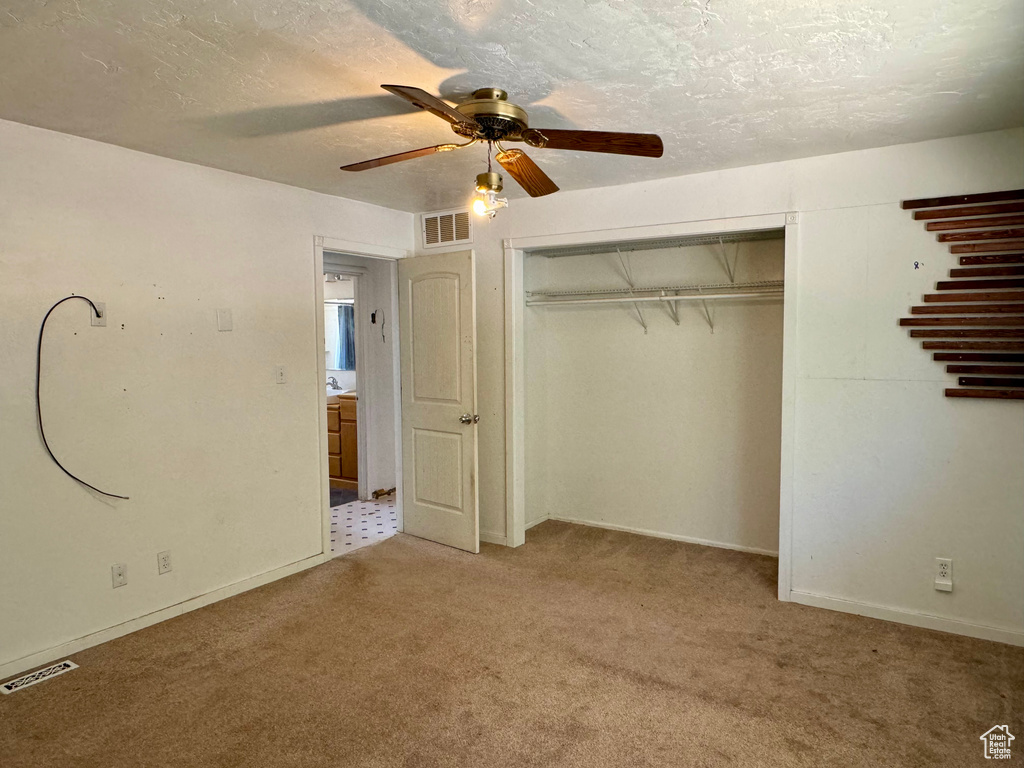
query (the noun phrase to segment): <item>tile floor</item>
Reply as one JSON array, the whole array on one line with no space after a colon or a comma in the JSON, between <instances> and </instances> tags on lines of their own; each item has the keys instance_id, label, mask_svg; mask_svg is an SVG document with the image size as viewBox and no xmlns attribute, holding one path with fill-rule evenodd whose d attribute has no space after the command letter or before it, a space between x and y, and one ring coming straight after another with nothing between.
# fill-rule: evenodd
<instances>
[{"instance_id":1,"label":"tile floor","mask_svg":"<svg viewBox=\"0 0 1024 768\"><path fill-rule=\"evenodd\" d=\"M395 505L395 496L392 494L373 501L357 501L331 508L331 551L337 555L342 555L349 551L377 543L397 533L397 517Z\"/></svg>"}]
</instances>

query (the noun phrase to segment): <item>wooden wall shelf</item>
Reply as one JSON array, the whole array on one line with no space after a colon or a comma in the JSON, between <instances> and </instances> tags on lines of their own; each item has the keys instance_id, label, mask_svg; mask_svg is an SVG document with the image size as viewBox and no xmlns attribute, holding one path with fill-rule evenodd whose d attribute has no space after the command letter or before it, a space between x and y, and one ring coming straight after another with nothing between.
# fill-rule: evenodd
<instances>
[{"instance_id":1,"label":"wooden wall shelf","mask_svg":"<svg viewBox=\"0 0 1024 768\"><path fill-rule=\"evenodd\" d=\"M940 303L951 302L999 302L1003 301L1018 302L1024 302L1024 291L1011 291L1006 293L994 292L975 292L940 294L924 294L924 301ZM961 311L969 311L966 307Z\"/></svg>"},{"instance_id":2,"label":"wooden wall shelf","mask_svg":"<svg viewBox=\"0 0 1024 768\"><path fill-rule=\"evenodd\" d=\"M1016 329L991 329L987 328L975 329L912 329L909 336L916 338L1024 338L1024 328Z\"/></svg>"},{"instance_id":3,"label":"wooden wall shelf","mask_svg":"<svg viewBox=\"0 0 1024 768\"><path fill-rule=\"evenodd\" d=\"M986 253L993 252L1014 251L1024 248L1024 239L1018 240L1007 240L982 243L972 243L958 244L951 246L951 253L955 254L968 253Z\"/></svg>"},{"instance_id":4,"label":"wooden wall shelf","mask_svg":"<svg viewBox=\"0 0 1024 768\"><path fill-rule=\"evenodd\" d=\"M957 387L944 389L946 397L1024 401L1024 309L1024 264L1024 209L1024 189L903 201L902 209L914 210L913 219L924 221L924 231L936 233L937 242L948 244L949 254L971 254L958 257L959 268L950 268L948 280L936 282L937 293L923 294L924 305L910 307L911 317L900 318L899 325L910 328L909 337L922 340L922 349L932 352L934 361L947 364L946 373L958 375Z\"/></svg>"},{"instance_id":5,"label":"wooden wall shelf","mask_svg":"<svg viewBox=\"0 0 1024 768\"><path fill-rule=\"evenodd\" d=\"M933 359L937 361L948 362L978 362L1001 363L1024 363L1024 354L1017 354L1013 353L1003 354L988 352L933 352Z\"/></svg>"},{"instance_id":6,"label":"wooden wall shelf","mask_svg":"<svg viewBox=\"0 0 1024 768\"><path fill-rule=\"evenodd\" d=\"M997 387L1011 389L1024 389L1024 379L989 377L963 376L958 378L958 384L962 386L972 386Z\"/></svg>"},{"instance_id":7,"label":"wooden wall shelf","mask_svg":"<svg viewBox=\"0 0 1024 768\"><path fill-rule=\"evenodd\" d=\"M961 205L968 205L1001 201L1016 201L1024 202L1024 189L1018 189L987 193L908 200L901 203L902 209L934 208Z\"/></svg>"},{"instance_id":8,"label":"wooden wall shelf","mask_svg":"<svg viewBox=\"0 0 1024 768\"><path fill-rule=\"evenodd\" d=\"M962 266L992 264L1001 264L1024 263L1024 252L1017 252L994 255L982 255L959 257L959 264Z\"/></svg>"},{"instance_id":9,"label":"wooden wall shelf","mask_svg":"<svg viewBox=\"0 0 1024 768\"><path fill-rule=\"evenodd\" d=\"M994 374L1003 375L1024 376L1024 366L1014 365L990 365L963 364L959 365L946 365L946 373L965 374Z\"/></svg>"},{"instance_id":10,"label":"wooden wall shelf","mask_svg":"<svg viewBox=\"0 0 1024 768\"><path fill-rule=\"evenodd\" d=\"M1008 229L990 229L977 231L955 232L945 232L938 235L937 238L939 242L970 242L984 240L1005 240L1024 236L1024 229L1018 228L1012 228Z\"/></svg>"},{"instance_id":11,"label":"wooden wall shelf","mask_svg":"<svg viewBox=\"0 0 1024 768\"><path fill-rule=\"evenodd\" d=\"M911 307L911 314L960 314L964 313L977 314L1003 314L1024 313L1024 303L1009 303L1005 304L998 303L994 304L979 304L966 306L962 304L946 305L936 304Z\"/></svg>"},{"instance_id":12,"label":"wooden wall shelf","mask_svg":"<svg viewBox=\"0 0 1024 768\"><path fill-rule=\"evenodd\" d=\"M962 230L989 227L998 227L1024 224L1024 215L1016 214L1012 215L959 219L929 222L925 226L926 231Z\"/></svg>"},{"instance_id":13,"label":"wooden wall shelf","mask_svg":"<svg viewBox=\"0 0 1024 768\"><path fill-rule=\"evenodd\" d=\"M982 398L1005 399L1024 399L1024 390L969 389L946 389L944 394L948 397Z\"/></svg>"},{"instance_id":14,"label":"wooden wall shelf","mask_svg":"<svg viewBox=\"0 0 1024 768\"><path fill-rule=\"evenodd\" d=\"M995 289L1024 288L1024 279L1020 278L1010 278L1002 279L998 278L986 279L973 279L968 278L959 280L939 281L937 284L937 290L962 290Z\"/></svg>"},{"instance_id":15,"label":"wooden wall shelf","mask_svg":"<svg viewBox=\"0 0 1024 768\"><path fill-rule=\"evenodd\" d=\"M1024 328L1024 315L1014 316L972 317L968 316L940 317L921 317L901 318L900 326L1000 326L1004 327L1008 326Z\"/></svg>"},{"instance_id":16,"label":"wooden wall shelf","mask_svg":"<svg viewBox=\"0 0 1024 768\"><path fill-rule=\"evenodd\" d=\"M914 220L928 220L960 218L1024 212L1024 201L991 205L981 205L953 208L945 208L941 210L923 210L914 212Z\"/></svg>"},{"instance_id":17,"label":"wooden wall shelf","mask_svg":"<svg viewBox=\"0 0 1024 768\"><path fill-rule=\"evenodd\" d=\"M1024 264L1020 265L968 267L951 269L950 276L956 278L969 278L993 276L1015 276L1020 275L1024 276Z\"/></svg>"},{"instance_id":18,"label":"wooden wall shelf","mask_svg":"<svg viewBox=\"0 0 1024 768\"><path fill-rule=\"evenodd\" d=\"M924 350L967 350L993 352L1007 351L1012 352L1024 352L1024 342L1007 342L955 341L926 341L921 343Z\"/></svg>"}]
</instances>

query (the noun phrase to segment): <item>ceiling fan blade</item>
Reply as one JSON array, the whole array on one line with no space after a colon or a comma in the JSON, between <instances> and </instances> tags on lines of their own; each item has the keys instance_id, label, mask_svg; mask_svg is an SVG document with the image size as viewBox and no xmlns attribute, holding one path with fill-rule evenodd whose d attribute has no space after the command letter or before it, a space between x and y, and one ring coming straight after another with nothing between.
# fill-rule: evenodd
<instances>
[{"instance_id":1,"label":"ceiling fan blade","mask_svg":"<svg viewBox=\"0 0 1024 768\"><path fill-rule=\"evenodd\" d=\"M549 129L529 129L523 132L523 140L529 145L540 148L586 151L652 157L661 157L664 149L662 139L654 134L623 133L615 132Z\"/></svg>"},{"instance_id":2,"label":"ceiling fan blade","mask_svg":"<svg viewBox=\"0 0 1024 768\"><path fill-rule=\"evenodd\" d=\"M382 88L407 100L415 106L430 112L453 124L461 123L476 126L476 121L460 113L438 98L419 88L407 86L383 84Z\"/></svg>"},{"instance_id":3,"label":"ceiling fan blade","mask_svg":"<svg viewBox=\"0 0 1024 768\"><path fill-rule=\"evenodd\" d=\"M495 159L528 193L532 197L538 197L557 192L559 188L555 184L534 161L521 150L517 149L510 149L498 153Z\"/></svg>"},{"instance_id":4,"label":"ceiling fan blade","mask_svg":"<svg viewBox=\"0 0 1024 768\"><path fill-rule=\"evenodd\" d=\"M353 171L361 171L416 158L440 152L450 151L459 148L459 145L449 144L442 144L394 154L356 163L342 166L340 170Z\"/></svg>"}]
</instances>

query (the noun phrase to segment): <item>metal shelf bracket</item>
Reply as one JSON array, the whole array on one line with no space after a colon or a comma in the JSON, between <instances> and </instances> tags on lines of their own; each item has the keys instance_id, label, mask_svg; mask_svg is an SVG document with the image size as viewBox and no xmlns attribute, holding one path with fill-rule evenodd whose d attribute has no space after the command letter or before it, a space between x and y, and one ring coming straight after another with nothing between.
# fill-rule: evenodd
<instances>
[{"instance_id":1,"label":"metal shelf bracket","mask_svg":"<svg viewBox=\"0 0 1024 768\"><path fill-rule=\"evenodd\" d=\"M631 298L634 294L635 285L630 266L628 254L624 257L618 247L616 251L629 291ZM645 335L648 333L648 327L641 309L638 302L633 301L633 306Z\"/></svg>"}]
</instances>

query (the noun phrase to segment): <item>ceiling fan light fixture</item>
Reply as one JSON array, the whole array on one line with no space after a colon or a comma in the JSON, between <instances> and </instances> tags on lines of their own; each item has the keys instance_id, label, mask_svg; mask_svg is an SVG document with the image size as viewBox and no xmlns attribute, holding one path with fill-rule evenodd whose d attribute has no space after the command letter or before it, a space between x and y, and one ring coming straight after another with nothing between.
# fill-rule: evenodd
<instances>
[{"instance_id":1,"label":"ceiling fan light fixture","mask_svg":"<svg viewBox=\"0 0 1024 768\"><path fill-rule=\"evenodd\" d=\"M500 174L493 172L486 172L477 175L476 180L475 192L471 205L473 212L480 216L494 217L498 209L508 207L508 200L504 198L497 198L497 194L503 190L503 182Z\"/></svg>"}]
</instances>

